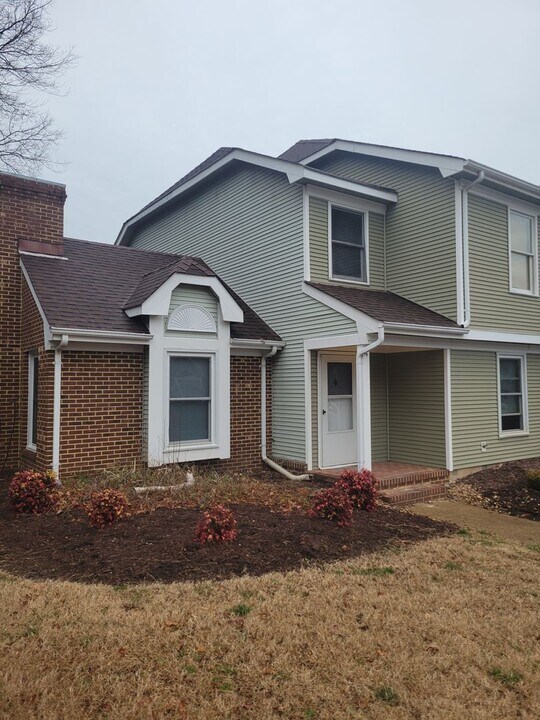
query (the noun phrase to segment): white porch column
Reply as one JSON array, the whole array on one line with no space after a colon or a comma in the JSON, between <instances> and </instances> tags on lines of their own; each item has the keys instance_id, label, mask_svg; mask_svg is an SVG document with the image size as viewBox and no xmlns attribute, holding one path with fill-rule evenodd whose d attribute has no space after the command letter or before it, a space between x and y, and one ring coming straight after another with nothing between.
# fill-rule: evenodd
<instances>
[{"instance_id":1,"label":"white porch column","mask_svg":"<svg viewBox=\"0 0 540 720\"><path fill-rule=\"evenodd\" d=\"M365 468L371 470L372 465L371 450L371 406L370 383L370 353L366 352L362 353L362 346L358 346L356 356L356 412L357 446L358 451L357 456L358 470Z\"/></svg>"},{"instance_id":2,"label":"white porch column","mask_svg":"<svg viewBox=\"0 0 540 720\"><path fill-rule=\"evenodd\" d=\"M150 467L160 466L163 461L163 452L167 442L165 437L164 414L164 361L163 352L164 324L162 316L149 316L149 330L153 337L149 345L148 392L147 462Z\"/></svg>"}]
</instances>

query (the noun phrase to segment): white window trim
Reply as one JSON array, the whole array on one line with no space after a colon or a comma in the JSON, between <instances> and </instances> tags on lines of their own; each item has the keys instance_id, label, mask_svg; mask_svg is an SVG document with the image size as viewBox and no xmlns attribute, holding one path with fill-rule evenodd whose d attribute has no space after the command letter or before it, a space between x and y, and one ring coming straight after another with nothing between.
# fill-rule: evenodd
<instances>
[{"instance_id":1,"label":"white window trim","mask_svg":"<svg viewBox=\"0 0 540 720\"><path fill-rule=\"evenodd\" d=\"M34 417L34 382L35 362L37 362L38 355L36 351L32 351L27 354L28 360L28 386L27 429L27 439L26 448L33 452L37 452L37 444L32 441L32 429Z\"/></svg>"},{"instance_id":2,"label":"white window trim","mask_svg":"<svg viewBox=\"0 0 540 720\"><path fill-rule=\"evenodd\" d=\"M525 353L497 353L497 394L498 410L499 438L517 437L521 437L529 435L528 391L527 372L527 357ZM516 359L520 360L521 368L521 386L522 398L523 426L523 430L502 430L501 392L500 359Z\"/></svg>"},{"instance_id":3,"label":"white window trim","mask_svg":"<svg viewBox=\"0 0 540 720\"><path fill-rule=\"evenodd\" d=\"M184 352L177 350L170 350L165 353L166 358L165 387L165 435L167 443L164 449L164 453L169 453L180 452L210 448L217 448L219 444L217 436L216 417L217 394L216 391L216 353L194 352ZM210 359L210 438L198 441L169 442L170 404L170 361L172 357L188 357L205 358Z\"/></svg>"},{"instance_id":4,"label":"white window trim","mask_svg":"<svg viewBox=\"0 0 540 720\"><path fill-rule=\"evenodd\" d=\"M364 286L370 286L369 250L369 214L367 210L353 209L336 202L328 201L328 245L329 279L334 281ZM332 243L333 243L332 232L332 209L334 208L347 212L362 215L363 221L366 280L360 280L348 277L334 275L333 270Z\"/></svg>"},{"instance_id":5,"label":"white window trim","mask_svg":"<svg viewBox=\"0 0 540 720\"><path fill-rule=\"evenodd\" d=\"M509 292L513 294L531 297L538 297L539 293L538 266L538 222L537 215L531 214L510 205L507 208L508 247L509 285ZM531 220L532 226L532 255L524 252L513 250L512 246L511 229L511 214L521 215ZM512 256L514 252L529 257L533 257L533 266L532 291L512 287Z\"/></svg>"}]
</instances>

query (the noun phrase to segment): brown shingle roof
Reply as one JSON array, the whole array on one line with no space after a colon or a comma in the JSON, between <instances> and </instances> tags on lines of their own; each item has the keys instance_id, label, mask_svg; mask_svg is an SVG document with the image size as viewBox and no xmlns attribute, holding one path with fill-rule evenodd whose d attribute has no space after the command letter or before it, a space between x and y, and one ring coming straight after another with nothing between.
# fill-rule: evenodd
<instances>
[{"instance_id":1,"label":"brown shingle roof","mask_svg":"<svg viewBox=\"0 0 540 720\"><path fill-rule=\"evenodd\" d=\"M309 285L381 322L409 324L453 328L460 328L455 322L448 318L392 292L324 284L310 282Z\"/></svg>"},{"instance_id":2,"label":"brown shingle roof","mask_svg":"<svg viewBox=\"0 0 540 720\"><path fill-rule=\"evenodd\" d=\"M65 238L64 243L64 259L27 254L20 257L48 321L52 327L89 330L148 334L148 329L140 317L129 318L124 311L127 301L138 292L138 297L145 299L171 275L177 271L195 275L216 275L200 258L139 250L125 247ZM244 323L231 323L231 334L232 338L279 340L279 336L235 293L228 288L244 312Z\"/></svg>"},{"instance_id":3,"label":"brown shingle roof","mask_svg":"<svg viewBox=\"0 0 540 720\"><path fill-rule=\"evenodd\" d=\"M294 162L298 162L326 147L335 141L333 137L332 139L311 139L301 140L297 142L277 157L283 160Z\"/></svg>"}]
</instances>

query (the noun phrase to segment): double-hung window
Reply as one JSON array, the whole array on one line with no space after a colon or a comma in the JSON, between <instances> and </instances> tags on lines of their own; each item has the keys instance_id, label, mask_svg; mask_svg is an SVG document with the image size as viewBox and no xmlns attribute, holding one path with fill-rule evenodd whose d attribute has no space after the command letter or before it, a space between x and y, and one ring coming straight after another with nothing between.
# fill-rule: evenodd
<instances>
[{"instance_id":1,"label":"double-hung window","mask_svg":"<svg viewBox=\"0 0 540 720\"><path fill-rule=\"evenodd\" d=\"M28 358L28 403L27 426L27 447L35 452L37 445L37 429L38 407L38 357L37 353L29 353Z\"/></svg>"},{"instance_id":2,"label":"double-hung window","mask_svg":"<svg viewBox=\"0 0 540 720\"><path fill-rule=\"evenodd\" d=\"M212 441L212 360L210 356L184 356L170 356L169 397L169 443L198 444Z\"/></svg>"},{"instance_id":3,"label":"double-hung window","mask_svg":"<svg viewBox=\"0 0 540 720\"><path fill-rule=\"evenodd\" d=\"M504 356L500 355L498 359L500 420L500 434L527 432L528 428L526 379L525 372L525 356Z\"/></svg>"},{"instance_id":4,"label":"double-hung window","mask_svg":"<svg viewBox=\"0 0 540 720\"><path fill-rule=\"evenodd\" d=\"M366 214L362 212L357 212L330 205L331 267L332 278L342 279L365 283L368 281L367 260Z\"/></svg>"},{"instance_id":5,"label":"double-hung window","mask_svg":"<svg viewBox=\"0 0 540 720\"><path fill-rule=\"evenodd\" d=\"M535 236L535 229L536 223L534 217L510 209L509 216L510 275L510 291L526 294L536 294L538 285L537 270L537 242Z\"/></svg>"}]
</instances>

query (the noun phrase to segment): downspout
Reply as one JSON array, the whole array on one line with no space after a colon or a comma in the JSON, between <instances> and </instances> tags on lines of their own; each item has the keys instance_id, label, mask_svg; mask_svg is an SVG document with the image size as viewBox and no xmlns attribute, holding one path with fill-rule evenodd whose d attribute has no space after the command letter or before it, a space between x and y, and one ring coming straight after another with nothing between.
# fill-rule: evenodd
<instances>
[{"instance_id":1,"label":"downspout","mask_svg":"<svg viewBox=\"0 0 540 720\"><path fill-rule=\"evenodd\" d=\"M357 463L359 471L363 468L371 469L371 428L370 387L364 387L363 380L363 372L365 361L369 362L369 353L383 343L385 338L384 325L382 322L378 327L378 336L376 340L369 344L364 346L357 346L356 357L356 397L357 406L356 410L357 420L356 424L357 428L357 452L358 458ZM367 422L362 421L367 414ZM361 412L366 408L366 412Z\"/></svg>"},{"instance_id":2,"label":"downspout","mask_svg":"<svg viewBox=\"0 0 540 720\"><path fill-rule=\"evenodd\" d=\"M466 186L461 188L461 210L462 232L462 254L463 258L462 265L463 275L462 279L463 285L464 307L464 318L463 327L466 328L470 325L471 319L470 296L469 259L468 217L468 190L477 183L481 183L484 179L485 173L481 170L476 178Z\"/></svg>"},{"instance_id":3,"label":"downspout","mask_svg":"<svg viewBox=\"0 0 540 720\"><path fill-rule=\"evenodd\" d=\"M53 436L52 459L52 469L56 475L56 481L59 486L61 484L59 472L60 470L60 426L61 404L61 386L62 364L62 349L66 347L69 341L69 336L64 333L54 351L54 379L53 402Z\"/></svg>"},{"instance_id":4,"label":"downspout","mask_svg":"<svg viewBox=\"0 0 540 720\"><path fill-rule=\"evenodd\" d=\"M267 427L266 418L266 359L272 357L276 354L278 347L274 345L270 351L261 357L261 456L264 463L274 470L290 480L309 480L309 474L295 475L267 457L267 450L266 431Z\"/></svg>"}]
</instances>

